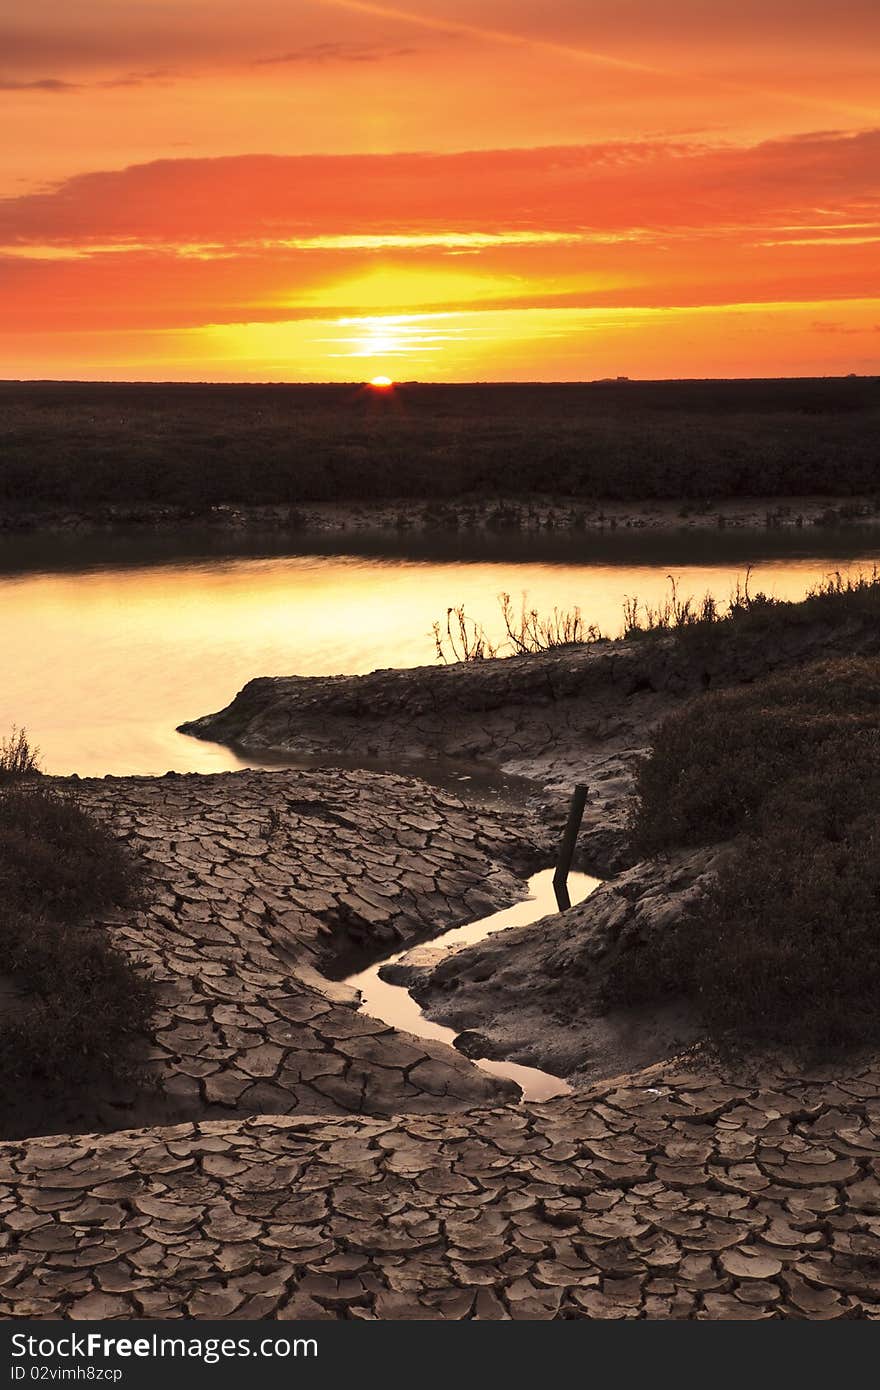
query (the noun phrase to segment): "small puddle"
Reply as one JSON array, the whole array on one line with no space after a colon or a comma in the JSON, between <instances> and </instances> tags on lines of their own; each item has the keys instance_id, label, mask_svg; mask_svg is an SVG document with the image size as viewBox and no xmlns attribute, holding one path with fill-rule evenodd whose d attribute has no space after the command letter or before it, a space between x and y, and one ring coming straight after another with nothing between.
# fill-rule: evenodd
<instances>
[{"instance_id":1,"label":"small puddle","mask_svg":"<svg viewBox=\"0 0 880 1390\"><path fill-rule=\"evenodd\" d=\"M416 1001L404 986L388 983L378 976L384 966L397 962L416 948L410 946L346 978L344 983L360 992L359 1011L413 1035L453 1045L458 1032L427 1019ZM446 951L478 942L498 931L511 927L529 925L558 910L552 883L554 869L544 869L528 879L528 897L508 908L462 926L454 928L422 945L427 948ZM474 1059L475 1065L487 1073L512 1080L521 1088L523 1100L544 1100L571 1092L569 1084L560 1078L537 1069L502 1060ZM600 885L601 880L582 873L569 873L568 886L572 906L582 901Z\"/></svg>"}]
</instances>

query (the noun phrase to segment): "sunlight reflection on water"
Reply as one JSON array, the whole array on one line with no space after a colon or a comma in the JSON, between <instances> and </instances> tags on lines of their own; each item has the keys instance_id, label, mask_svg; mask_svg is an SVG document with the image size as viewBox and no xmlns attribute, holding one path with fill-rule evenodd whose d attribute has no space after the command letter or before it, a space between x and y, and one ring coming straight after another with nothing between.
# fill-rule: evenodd
<instances>
[{"instance_id":1,"label":"sunlight reflection on water","mask_svg":"<svg viewBox=\"0 0 880 1390\"><path fill-rule=\"evenodd\" d=\"M431 627L450 604L462 604L490 630L498 628L497 594L506 589L517 605L523 590L540 610L578 604L586 621L615 636L625 595L656 602L666 593L670 571L680 580L680 593L700 596L708 589L724 599L753 558L752 586L785 597L800 597L811 582L835 568L870 567L880 547L873 537L851 537L819 554L819 540L808 535L799 540L800 551L772 559L773 536L758 532L752 545L741 535L734 553L723 536L683 534L658 549L657 538L629 536L617 548L594 538L543 540L542 546L487 541L481 548L493 558L476 559L462 542L450 542L448 559L426 543L421 558L417 537L393 553L327 554L326 538L309 553L242 554L209 556L174 552L173 543L138 537L79 554L74 545L45 538L0 540L0 640L5 657L0 696L0 732L14 723L26 726L49 771L87 775L225 770L243 765L232 751L179 735L175 725L226 705L246 681L258 675L362 673L381 667L430 664L434 657Z\"/></svg>"}]
</instances>

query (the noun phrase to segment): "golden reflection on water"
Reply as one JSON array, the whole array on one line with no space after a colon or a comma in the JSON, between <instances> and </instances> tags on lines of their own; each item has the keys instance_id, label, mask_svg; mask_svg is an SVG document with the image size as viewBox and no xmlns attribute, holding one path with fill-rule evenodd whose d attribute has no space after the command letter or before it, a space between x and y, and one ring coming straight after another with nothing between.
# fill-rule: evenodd
<instances>
[{"instance_id":1,"label":"golden reflection on water","mask_svg":"<svg viewBox=\"0 0 880 1390\"><path fill-rule=\"evenodd\" d=\"M260 675L360 673L383 667L429 664L435 659L430 627L451 605L462 604L494 634L500 626L496 595L507 589L517 605L523 590L540 610L579 604L585 620L613 636L619 632L624 595L656 603L667 593L669 565L444 562L316 555L178 563L142 568L104 568L81 573L17 574L0 578L0 640L5 657L0 696L0 733L14 723L25 726L41 749L46 770L85 775L222 770L242 765L230 751L176 734L177 723L224 706L248 679ZM773 560L754 566L751 586L781 597L800 598L810 583L834 569L871 568L872 559L838 560L826 558ZM727 562L674 567L681 596L709 591L724 600L746 567Z\"/></svg>"}]
</instances>

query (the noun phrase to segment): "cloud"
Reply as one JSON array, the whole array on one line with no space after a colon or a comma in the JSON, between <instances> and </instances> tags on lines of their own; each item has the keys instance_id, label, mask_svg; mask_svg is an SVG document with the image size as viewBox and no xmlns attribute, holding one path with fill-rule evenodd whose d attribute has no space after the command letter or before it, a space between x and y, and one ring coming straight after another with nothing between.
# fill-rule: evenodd
<instances>
[{"instance_id":1,"label":"cloud","mask_svg":"<svg viewBox=\"0 0 880 1390\"><path fill-rule=\"evenodd\" d=\"M56 78L42 78L26 80L17 80L5 78L0 78L0 92L11 92L36 91L63 94L82 90L81 84L71 82Z\"/></svg>"},{"instance_id":2,"label":"cloud","mask_svg":"<svg viewBox=\"0 0 880 1390\"><path fill-rule=\"evenodd\" d=\"M839 321L818 320L811 323L810 327L814 332L822 334L851 336L867 333L880 333L880 323L869 325L852 325Z\"/></svg>"},{"instance_id":3,"label":"cloud","mask_svg":"<svg viewBox=\"0 0 880 1390\"><path fill-rule=\"evenodd\" d=\"M320 61L323 50L331 62L333 50L390 52L413 46L412 27L392 20L347 15L341 25L339 15L314 2L293 4L287 0L208 0L128 0L126 4L97 0L82 0L62 8L56 0L0 0L0 69L11 77L28 80L47 72L75 82L137 68L184 67L189 73L246 68L262 57L293 55L292 61Z\"/></svg>"},{"instance_id":4,"label":"cloud","mask_svg":"<svg viewBox=\"0 0 880 1390\"><path fill-rule=\"evenodd\" d=\"M95 89L109 89L139 87L156 83L163 83L173 80L177 74L172 70L164 68L141 72L135 71L104 79L91 84Z\"/></svg>"},{"instance_id":5,"label":"cloud","mask_svg":"<svg viewBox=\"0 0 880 1390\"><path fill-rule=\"evenodd\" d=\"M268 66L305 64L324 65L334 63L370 63L414 55L421 51L415 47L388 47L380 45L364 45L342 42L324 42L310 45L294 50L253 60L255 66Z\"/></svg>"},{"instance_id":6,"label":"cloud","mask_svg":"<svg viewBox=\"0 0 880 1390\"><path fill-rule=\"evenodd\" d=\"M268 322L378 312L463 309L560 311L624 306L654 309L752 303L859 300L877 296L875 228L880 228L880 130L853 133L825 132L743 148L696 141L647 141L447 154L178 158L81 175L44 191L0 200L0 317L9 331L27 323L46 332L77 329L183 328L207 323Z\"/></svg>"},{"instance_id":7,"label":"cloud","mask_svg":"<svg viewBox=\"0 0 880 1390\"><path fill-rule=\"evenodd\" d=\"M21 92L34 91L63 95L94 91L139 87L172 79L174 74L165 68L146 72L131 72L90 82L74 82L55 77L51 77L23 80L0 77L0 92Z\"/></svg>"},{"instance_id":8,"label":"cloud","mask_svg":"<svg viewBox=\"0 0 880 1390\"><path fill-rule=\"evenodd\" d=\"M732 228L749 228L757 237L786 226L823 220L832 234L835 224L880 220L880 130L848 134L824 133L741 148L694 142L612 142L596 145L437 154L306 156L250 156L162 160L121 170L80 175L46 191L0 200L0 245L105 242L130 238L140 243L273 241L314 236L518 232L607 233L661 229L671 235L694 232L725 234Z\"/></svg>"}]
</instances>

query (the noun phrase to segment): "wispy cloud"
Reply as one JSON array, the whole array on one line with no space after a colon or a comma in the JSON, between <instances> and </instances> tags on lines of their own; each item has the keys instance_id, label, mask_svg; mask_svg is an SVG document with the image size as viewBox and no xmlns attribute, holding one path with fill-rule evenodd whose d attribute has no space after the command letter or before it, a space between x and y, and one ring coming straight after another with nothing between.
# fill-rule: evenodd
<instances>
[{"instance_id":1,"label":"wispy cloud","mask_svg":"<svg viewBox=\"0 0 880 1390\"><path fill-rule=\"evenodd\" d=\"M833 235L833 228L828 235L813 237L793 237L761 240L755 244L760 247L767 248L782 247L825 247L832 248L840 246L860 246L880 243L880 235Z\"/></svg>"},{"instance_id":2,"label":"wispy cloud","mask_svg":"<svg viewBox=\"0 0 880 1390\"><path fill-rule=\"evenodd\" d=\"M0 77L0 92L24 92L31 91L64 94L82 90L81 84L70 82L62 79L49 77L25 80L19 80Z\"/></svg>"},{"instance_id":3,"label":"wispy cloud","mask_svg":"<svg viewBox=\"0 0 880 1390\"><path fill-rule=\"evenodd\" d=\"M880 323L869 325L862 324L854 325L838 321L815 321L810 324L810 328L817 333L832 335L841 335L848 336L861 335L867 333L880 333Z\"/></svg>"},{"instance_id":4,"label":"wispy cloud","mask_svg":"<svg viewBox=\"0 0 880 1390\"><path fill-rule=\"evenodd\" d=\"M682 76L682 69L623 55L619 52L597 50L584 42L560 41L550 29L546 31L492 26L451 17L414 11L369 0L317 0L324 6L398 22L438 32L540 52L596 67L648 77L659 77L674 81ZM760 86L747 80L720 79L714 74L706 74L703 78L707 88L753 96L761 95L783 105L803 106L803 95L798 92ZM815 109L824 109L864 120L877 118L877 103L865 106L845 101L820 98L814 101ZM621 7L625 14L631 7Z\"/></svg>"},{"instance_id":5,"label":"wispy cloud","mask_svg":"<svg viewBox=\"0 0 880 1390\"><path fill-rule=\"evenodd\" d=\"M390 59L412 56L422 50L412 46L385 46L378 44L363 45L346 42L321 42L278 54L261 57L254 60L254 66L309 65L324 65L338 63L375 63Z\"/></svg>"},{"instance_id":6,"label":"wispy cloud","mask_svg":"<svg viewBox=\"0 0 880 1390\"><path fill-rule=\"evenodd\" d=\"M91 84L94 89L109 89L131 87L139 87L156 83L162 83L174 80L177 75L172 69L163 68L141 72L135 71L104 79Z\"/></svg>"},{"instance_id":7,"label":"wispy cloud","mask_svg":"<svg viewBox=\"0 0 880 1390\"><path fill-rule=\"evenodd\" d=\"M317 0L325 6L390 21L399 22L442 34L543 51L584 61L599 66L627 72L669 76L667 69L607 52L599 52L579 44L564 43L551 38L444 16L411 11L367 0Z\"/></svg>"},{"instance_id":8,"label":"wispy cloud","mask_svg":"<svg viewBox=\"0 0 880 1390\"><path fill-rule=\"evenodd\" d=\"M168 69L158 69L146 72L127 72L120 75L89 82L75 82L55 77L46 77L30 79L14 79L0 76L0 92L20 93L25 92L38 92L62 95L75 94L87 91L96 91L138 87L160 82L172 80L175 75Z\"/></svg>"},{"instance_id":9,"label":"wispy cloud","mask_svg":"<svg viewBox=\"0 0 880 1390\"><path fill-rule=\"evenodd\" d=\"M432 232L360 233L281 238L262 243L263 247L297 250L362 251L416 251L432 249L451 251L479 251L493 248L565 245L605 244L622 239L620 234L531 230L497 231L450 231ZM631 233L626 239L636 239L639 233Z\"/></svg>"}]
</instances>

